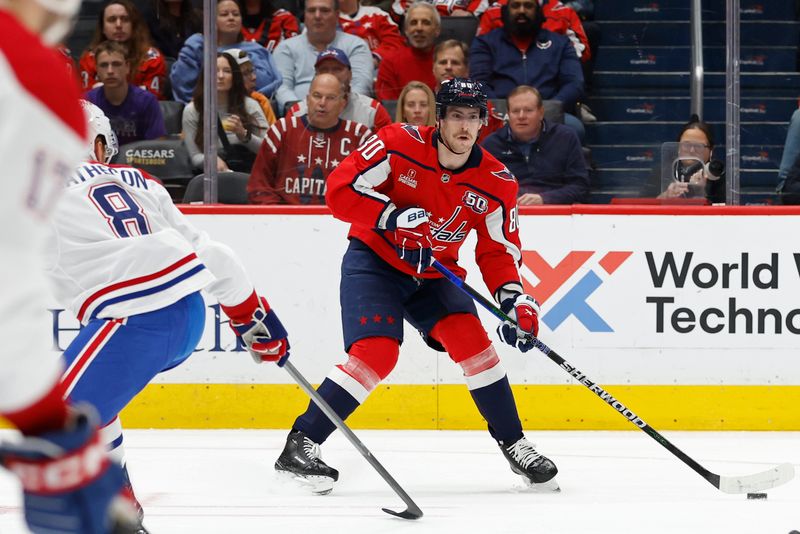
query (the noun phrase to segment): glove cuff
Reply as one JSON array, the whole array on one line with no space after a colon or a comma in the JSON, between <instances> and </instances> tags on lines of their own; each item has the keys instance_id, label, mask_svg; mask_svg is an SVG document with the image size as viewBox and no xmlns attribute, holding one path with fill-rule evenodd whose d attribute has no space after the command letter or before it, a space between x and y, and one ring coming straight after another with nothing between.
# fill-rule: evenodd
<instances>
[{"instance_id":1,"label":"glove cuff","mask_svg":"<svg viewBox=\"0 0 800 534\"><path fill-rule=\"evenodd\" d=\"M507 314L514 310L515 306L516 300L522 293L513 293L501 301L500 306L501 311Z\"/></svg>"},{"instance_id":2,"label":"glove cuff","mask_svg":"<svg viewBox=\"0 0 800 534\"><path fill-rule=\"evenodd\" d=\"M256 309L262 306L267 314L271 310L267 300L263 297L259 297L255 290L242 302L233 306L228 306L221 304L221 308L231 321L238 323L245 323L250 321Z\"/></svg>"}]
</instances>

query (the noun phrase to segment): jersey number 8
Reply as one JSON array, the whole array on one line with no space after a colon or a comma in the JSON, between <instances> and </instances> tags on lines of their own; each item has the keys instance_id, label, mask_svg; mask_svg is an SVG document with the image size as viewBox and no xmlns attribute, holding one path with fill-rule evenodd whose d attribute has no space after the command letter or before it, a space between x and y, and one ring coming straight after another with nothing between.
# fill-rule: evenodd
<instances>
[{"instance_id":1,"label":"jersey number 8","mask_svg":"<svg viewBox=\"0 0 800 534\"><path fill-rule=\"evenodd\" d=\"M114 183L105 183L91 188L89 194L92 201L99 211L106 219L109 225L116 236L122 238L145 235L150 233L149 223L142 208L124 188Z\"/></svg>"}]
</instances>

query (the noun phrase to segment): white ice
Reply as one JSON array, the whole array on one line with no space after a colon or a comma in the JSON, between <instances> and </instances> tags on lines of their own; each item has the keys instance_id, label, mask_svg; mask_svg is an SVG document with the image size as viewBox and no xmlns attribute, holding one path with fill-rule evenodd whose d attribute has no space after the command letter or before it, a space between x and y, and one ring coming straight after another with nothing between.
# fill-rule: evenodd
<instances>
[{"instance_id":1,"label":"white ice","mask_svg":"<svg viewBox=\"0 0 800 534\"><path fill-rule=\"evenodd\" d=\"M338 431L323 445L323 459L340 470L341 478L330 496L314 496L275 476L272 465L283 446L286 431L218 431L136 430L125 432L129 468L137 494L146 511L145 524L153 534L196 533L246 534L271 532L370 534L619 533L702 533L785 534L800 527L800 480L769 491L767 501L747 500L744 495L724 495L643 432L526 432L529 439L558 465L561 493L544 495L527 492L520 478L513 474L486 431L360 431L356 433L426 514L419 521L405 521L381 512L383 506L399 511L405 508L401 500ZM800 433L720 432L665 432L669 440L708 469L722 475L744 475L766 470L771 466L790 461L800 473ZM0 534L24 534L17 483L8 473L0 473ZM7 437L11 431L0 431L0 438Z\"/></svg>"}]
</instances>

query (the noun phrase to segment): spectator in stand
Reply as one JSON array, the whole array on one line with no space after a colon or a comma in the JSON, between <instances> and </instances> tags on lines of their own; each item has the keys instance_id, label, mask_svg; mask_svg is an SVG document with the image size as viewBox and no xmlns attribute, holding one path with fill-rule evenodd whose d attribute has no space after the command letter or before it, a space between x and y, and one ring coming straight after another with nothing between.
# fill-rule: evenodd
<instances>
[{"instance_id":1,"label":"spectator in stand","mask_svg":"<svg viewBox=\"0 0 800 534\"><path fill-rule=\"evenodd\" d=\"M344 52L336 48L329 48L319 54L315 66L316 75L323 74L333 74L346 89L345 96L346 105L339 116L340 119L359 123L376 132L393 121L386 110L377 100L361 94L352 92L350 86L352 75L349 60ZM288 110L286 116L302 116L307 115L308 109L307 102L303 100L296 103Z\"/></svg>"},{"instance_id":2,"label":"spectator in stand","mask_svg":"<svg viewBox=\"0 0 800 534\"><path fill-rule=\"evenodd\" d=\"M242 20L240 8L234 0L217 0L217 48L220 53L232 48L243 50L247 53L254 67L256 75L256 90L266 96L271 97L281 83L282 78L269 51L259 44L245 41L242 32ZM202 69L204 39L202 33L197 33L188 38L171 70L170 76L175 100L188 104Z\"/></svg>"},{"instance_id":3,"label":"spectator in stand","mask_svg":"<svg viewBox=\"0 0 800 534\"><path fill-rule=\"evenodd\" d=\"M434 50L434 60L433 71L436 82L435 92L438 92L442 82L456 77L463 78L469 78L468 59L468 46L464 42L453 39L449 39L437 44ZM478 141L480 145L489 135L503 126L505 122L505 117L498 113L492 102L487 101L487 124L480 129Z\"/></svg>"},{"instance_id":4,"label":"spectator in stand","mask_svg":"<svg viewBox=\"0 0 800 534\"><path fill-rule=\"evenodd\" d=\"M143 8L143 17L147 23L152 38L155 44L166 58L177 58L180 51L189 36L203 31L202 11L192 6L191 0L150 0L149 4Z\"/></svg>"},{"instance_id":5,"label":"spectator in stand","mask_svg":"<svg viewBox=\"0 0 800 534\"><path fill-rule=\"evenodd\" d=\"M372 57L367 43L361 38L345 33L338 28L339 14L338 0L306 0L304 21L306 29L302 34L282 42L275 48L275 60L283 77L283 83L276 94L279 112L284 112L294 103L304 98L308 92L311 81L315 75L315 65L318 54L330 47L338 48L346 53L352 68L352 91L367 95L372 94L373 76L374 72Z\"/></svg>"},{"instance_id":6,"label":"spectator in stand","mask_svg":"<svg viewBox=\"0 0 800 534\"><path fill-rule=\"evenodd\" d=\"M589 192L590 182L580 142L574 130L564 125L549 122L545 119L542 97L536 88L524 85L512 90L507 99L508 107L508 124L488 137L482 146L507 166L516 177L519 184L518 205L570 204L583 202Z\"/></svg>"},{"instance_id":7,"label":"spectator in stand","mask_svg":"<svg viewBox=\"0 0 800 534\"><path fill-rule=\"evenodd\" d=\"M232 171L249 172L268 127L266 119L258 103L248 96L237 61L229 53L219 53L217 57L217 98L219 123L217 149L217 171ZM203 142L203 112L204 100L202 74L194 90L193 99L184 109L183 118L183 137L194 168L202 168L205 158L202 150ZM221 141L224 134L228 147Z\"/></svg>"},{"instance_id":8,"label":"spectator in stand","mask_svg":"<svg viewBox=\"0 0 800 534\"><path fill-rule=\"evenodd\" d=\"M552 32L567 36L573 45L576 53L582 62L588 61L591 56L591 52L588 39L579 16L572 8L566 6L558 0L539 0L544 20L541 27ZM482 35L499 28L503 28L502 6L507 4L509 0L496 0L481 16L477 35Z\"/></svg>"},{"instance_id":9,"label":"spectator in stand","mask_svg":"<svg viewBox=\"0 0 800 534\"><path fill-rule=\"evenodd\" d=\"M239 65L242 76L246 94L256 101L260 106L269 126L271 126L277 119L269 99L265 96L255 90L256 82L256 75L254 67L247 53L242 50L231 48L225 52L235 59Z\"/></svg>"},{"instance_id":10,"label":"spectator in stand","mask_svg":"<svg viewBox=\"0 0 800 534\"><path fill-rule=\"evenodd\" d=\"M151 92L160 100L166 98L163 92L166 75L166 65L163 54L151 44L149 32L136 7L130 0L110 0L99 12L95 33L88 47L79 60L80 76L84 90L89 90L97 84L95 59L93 51L101 42L108 40L117 41L127 47L131 73L129 81L133 84Z\"/></svg>"},{"instance_id":11,"label":"spectator in stand","mask_svg":"<svg viewBox=\"0 0 800 534\"><path fill-rule=\"evenodd\" d=\"M583 76L575 48L567 37L555 33L542 27L543 19L542 11L536 0L511 0L502 8L504 27L493 30L486 34L476 37L472 44L469 61L471 77L488 85L489 98L507 98L511 91L519 85L528 85L537 88L544 99L562 101L565 112L565 124L574 128L582 140L585 132L582 122L574 115L576 103L583 97Z\"/></svg>"},{"instance_id":12,"label":"spectator in stand","mask_svg":"<svg viewBox=\"0 0 800 534\"><path fill-rule=\"evenodd\" d=\"M655 171L650 181L646 183L642 195L646 197L656 196L661 199L705 198L708 203L717 204L726 202L725 172L723 161L712 159L714 144L713 131L710 125L700 120L697 115L692 115L678 135L678 157L671 166L672 172L671 181L667 187L663 188L664 179L661 167Z\"/></svg>"},{"instance_id":13,"label":"spectator in stand","mask_svg":"<svg viewBox=\"0 0 800 534\"><path fill-rule=\"evenodd\" d=\"M393 21L387 12L377 7L361 5L360 0L340 0L340 8L339 21L342 31L360 37L366 41L373 55L374 66L377 71L381 60L389 53L406 45L399 31L397 24Z\"/></svg>"},{"instance_id":14,"label":"spectator in stand","mask_svg":"<svg viewBox=\"0 0 800 534\"><path fill-rule=\"evenodd\" d=\"M482 13L486 10L489 4L488 0L433 0L429 3L433 4L441 17L452 16L471 16L480 17ZM402 20L413 0L393 0L391 7L391 15L398 23Z\"/></svg>"},{"instance_id":15,"label":"spectator in stand","mask_svg":"<svg viewBox=\"0 0 800 534\"><path fill-rule=\"evenodd\" d=\"M411 81L401 91L397 104L395 122L407 123L420 126L434 126L436 123L435 108L435 98L434 94L426 84L416 81Z\"/></svg>"},{"instance_id":16,"label":"spectator in stand","mask_svg":"<svg viewBox=\"0 0 800 534\"><path fill-rule=\"evenodd\" d=\"M339 119L345 106L346 88L333 74L318 74L313 80L306 98L307 116L281 118L270 129L260 149L247 188L251 204L325 204L326 176L373 134L365 125Z\"/></svg>"},{"instance_id":17,"label":"spectator in stand","mask_svg":"<svg viewBox=\"0 0 800 534\"><path fill-rule=\"evenodd\" d=\"M433 50L435 42L441 31L441 20L437 9L430 3L420 0L410 6L404 20L404 33L408 41L408 45L398 49L384 58L379 67L376 85L376 95L379 100L393 100L397 99L402 89L411 81L421 81L433 90L436 85L432 70L433 64Z\"/></svg>"},{"instance_id":18,"label":"spectator in stand","mask_svg":"<svg viewBox=\"0 0 800 534\"><path fill-rule=\"evenodd\" d=\"M100 108L107 116L121 146L135 141L155 139L166 136L164 121L158 101L151 93L127 82L130 72L130 63L127 56L127 50L121 43L114 41L103 41L94 50L98 78L102 85L88 92L84 98Z\"/></svg>"},{"instance_id":19,"label":"spectator in stand","mask_svg":"<svg viewBox=\"0 0 800 534\"><path fill-rule=\"evenodd\" d=\"M779 169L777 191L780 195L782 191L790 170L797 161L800 160L800 108L793 113L790 120L781 160Z\"/></svg>"},{"instance_id":20,"label":"spectator in stand","mask_svg":"<svg viewBox=\"0 0 800 534\"><path fill-rule=\"evenodd\" d=\"M279 42L295 36L300 33L298 20L293 14L285 9L275 8L270 0L238 0L242 16L242 31L245 41L251 41L261 45L271 52Z\"/></svg>"}]
</instances>

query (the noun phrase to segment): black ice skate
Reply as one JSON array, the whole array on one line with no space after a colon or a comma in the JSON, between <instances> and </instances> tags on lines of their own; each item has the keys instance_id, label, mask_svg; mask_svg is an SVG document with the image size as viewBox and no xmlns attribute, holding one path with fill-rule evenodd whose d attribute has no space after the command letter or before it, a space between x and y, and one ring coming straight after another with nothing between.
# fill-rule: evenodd
<instances>
[{"instance_id":1,"label":"black ice skate","mask_svg":"<svg viewBox=\"0 0 800 534\"><path fill-rule=\"evenodd\" d=\"M334 482L338 480L338 471L330 467L321 460L320 446L309 438L302 431L294 430L289 433L285 447L275 464L276 471L280 474L291 478L311 488L313 494L326 495L332 491Z\"/></svg>"},{"instance_id":2,"label":"black ice skate","mask_svg":"<svg viewBox=\"0 0 800 534\"><path fill-rule=\"evenodd\" d=\"M513 443L509 444L499 443L501 450L508 461L513 472L521 475L526 484L531 488L537 491L548 492L556 492L561 490L554 478L558 471L556 466L552 461L535 450L534 446L524 436Z\"/></svg>"}]
</instances>

